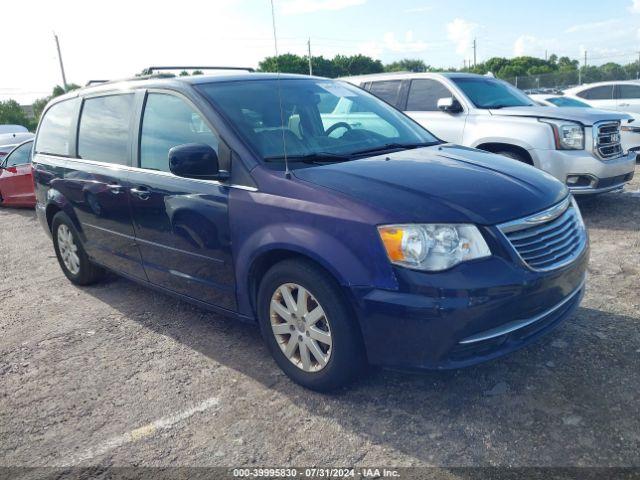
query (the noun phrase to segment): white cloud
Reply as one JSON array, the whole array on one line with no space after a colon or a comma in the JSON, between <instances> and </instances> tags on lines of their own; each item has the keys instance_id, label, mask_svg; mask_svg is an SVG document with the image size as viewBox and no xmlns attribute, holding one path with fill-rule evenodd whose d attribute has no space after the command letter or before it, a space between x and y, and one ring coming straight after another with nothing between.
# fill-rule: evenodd
<instances>
[{"instance_id":1,"label":"white cloud","mask_svg":"<svg viewBox=\"0 0 640 480\"><path fill-rule=\"evenodd\" d=\"M474 35L478 28L477 24L468 21L460 18L456 18L446 26L447 30L447 38L456 45L456 53L463 55L468 55L472 50L472 44Z\"/></svg>"},{"instance_id":2,"label":"white cloud","mask_svg":"<svg viewBox=\"0 0 640 480\"><path fill-rule=\"evenodd\" d=\"M383 43L385 50L387 50L396 53L412 53L421 52L427 49L428 45L426 42L415 40L413 32L410 30L405 32L404 40L398 40L394 32L388 32L383 35Z\"/></svg>"},{"instance_id":3,"label":"white cloud","mask_svg":"<svg viewBox=\"0 0 640 480\"><path fill-rule=\"evenodd\" d=\"M611 27L619 23L620 19L611 19L609 20L580 24L574 25L566 29L564 33L592 32L590 31L601 31ZM640 5L640 0L637 0L639 3Z\"/></svg>"},{"instance_id":4,"label":"white cloud","mask_svg":"<svg viewBox=\"0 0 640 480\"><path fill-rule=\"evenodd\" d=\"M427 12L433 10L434 7L430 5L426 5L426 6L411 8L404 10L404 13L416 13Z\"/></svg>"},{"instance_id":5,"label":"white cloud","mask_svg":"<svg viewBox=\"0 0 640 480\"><path fill-rule=\"evenodd\" d=\"M557 50L559 45L556 39L543 39L530 35L525 34L517 38L513 47L513 52L515 56L526 56L524 55L542 57L546 49L549 52Z\"/></svg>"},{"instance_id":6,"label":"white cloud","mask_svg":"<svg viewBox=\"0 0 640 480\"><path fill-rule=\"evenodd\" d=\"M279 3L282 13L286 15L290 15L310 13L321 11L335 11L359 5L365 4L367 0L284 0Z\"/></svg>"},{"instance_id":7,"label":"white cloud","mask_svg":"<svg viewBox=\"0 0 640 480\"><path fill-rule=\"evenodd\" d=\"M384 49L379 42L373 41L368 42L360 43L357 50L358 52L373 58L379 58L382 54Z\"/></svg>"},{"instance_id":8,"label":"white cloud","mask_svg":"<svg viewBox=\"0 0 640 480\"><path fill-rule=\"evenodd\" d=\"M640 0L632 0L632 4L629 8L629 10L633 13L635 13L640 14Z\"/></svg>"}]
</instances>

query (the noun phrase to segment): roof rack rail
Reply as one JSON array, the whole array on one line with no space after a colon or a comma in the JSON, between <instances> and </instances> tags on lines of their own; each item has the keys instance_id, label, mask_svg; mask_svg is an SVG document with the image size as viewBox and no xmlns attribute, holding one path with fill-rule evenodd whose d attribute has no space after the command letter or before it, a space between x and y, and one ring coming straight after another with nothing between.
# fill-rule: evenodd
<instances>
[{"instance_id":1,"label":"roof rack rail","mask_svg":"<svg viewBox=\"0 0 640 480\"><path fill-rule=\"evenodd\" d=\"M242 71L255 72L255 69L250 67L239 67L217 66L153 66L143 70L150 74L154 71L163 70L223 70Z\"/></svg>"},{"instance_id":2,"label":"roof rack rail","mask_svg":"<svg viewBox=\"0 0 640 480\"><path fill-rule=\"evenodd\" d=\"M89 80L85 85L86 87L110 82L110 80Z\"/></svg>"},{"instance_id":3,"label":"roof rack rail","mask_svg":"<svg viewBox=\"0 0 640 480\"><path fill-rule=\"evenodd\" d=\"M114 83L130 81L156 79L175 78L175 74L165 73L160 73L156 74L146 74L138 75L133 77L123 78L111 80L90 80L85 84L84 88L100 85Z\"/></svg>"}]
</instances>

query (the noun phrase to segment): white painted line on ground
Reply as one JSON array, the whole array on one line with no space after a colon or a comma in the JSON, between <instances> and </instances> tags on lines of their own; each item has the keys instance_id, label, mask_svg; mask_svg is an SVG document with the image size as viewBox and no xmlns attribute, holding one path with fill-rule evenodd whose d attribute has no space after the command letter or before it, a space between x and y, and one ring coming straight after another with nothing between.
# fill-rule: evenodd
<instances>
[{"instance_id":1,"label":"white painted line on ground","mask_svg":"<svg viewBox=\"0 0 640 480\"><path fill-rule=\"evenodd\" d=\"M189 409L159 419L118 436L113 437L98 445L79 453L70 453L62 457L62 462L61 467L69 467L77 465L96 457L102 456L110 451L125 445L135 442L152 435L161 430L169 429L178 423L196 414L204 411L219 404L219 399L216 397L212 397Z\"/></svg>"}]
</instances>

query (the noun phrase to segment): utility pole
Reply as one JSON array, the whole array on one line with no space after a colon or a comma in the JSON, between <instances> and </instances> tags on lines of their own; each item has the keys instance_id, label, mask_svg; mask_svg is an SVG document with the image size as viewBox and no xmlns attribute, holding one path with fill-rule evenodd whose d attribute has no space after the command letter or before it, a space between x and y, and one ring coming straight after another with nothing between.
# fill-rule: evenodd
<instances>
[{"instance_id":1,"label":"utility pole","mask_svg":"<svg viewBox=\"0 0 640 480\"><path fill-rule=\"evenodd\" d=\"M477 41L474 37L473 43L473 47L474 57L473 56L474 62L474 67L478 66L477 65Z\"/></svg>"},{"instance_id":2,"label":"utility pole","mask_svg":"<svg viewBox=\"0 0 640 480\"><path fill-rule=\"evenodd\" d=\"M467 59L463 59L463 70L466 70L467 69L466 60Z\"/></svg>"},{"instance_id":3,"label":"utility pole","mask_svg":"<svg viewBox=\"0 0 640 480\"><path fill-rule=\"evenodd\" d=\"M549 50L545 49L545 61L548 61L548 51Z\"/></svg>"},{"instance_id":4,"label":"utility pole","mask_svg":"<svg viewBox=\"0 0 640 480\"><path fill-rule=\"evenodd\" d=\"M64 67L62 58L61 53L58 37L54 31L54 37L56 45L59 61L62 76L63 82L63 87L66 92L67 89L67 84Z\"/></svg>"},{"instance_id":5,"label":"utility pole","mask_svg":"<svg viewBox=\"0 0 640 480\"><path fill-rule=\"evenodd\" d=\"M308 57L309 71L309 75L312 76L313 74L312 64L311 47L310 36L308 39Z\"/></svg>"},{"instance_id":6,"label":"utility pole","mask_svg":"<svg viewBox=\"0 0 640 480\"><path fill-rule=\"evenodd\" d=\"M637 75L637 79L640 79L640 51L637 52L639 56L638 57L638 62Z\"/></svg>"}]
</instances>

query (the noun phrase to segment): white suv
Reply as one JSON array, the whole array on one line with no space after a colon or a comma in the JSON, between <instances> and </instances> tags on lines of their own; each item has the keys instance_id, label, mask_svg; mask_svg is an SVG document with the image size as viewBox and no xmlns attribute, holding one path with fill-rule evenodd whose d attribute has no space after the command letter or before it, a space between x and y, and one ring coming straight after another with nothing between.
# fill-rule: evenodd
<instances>
[{"instance_id":1,"label":"white suv","mask_svg":"<svg viewBox=\"0 0 640 480\"><path fill-rule=\"evenodd\" d=\"M522 92L509 84L491 77L459 73L396 73L343 78L344 80L361 87L398 108L443 140L500 154L530 164L547 172L565 183L574 194L601 193L621 188L633 178L636 156L634 152L625 153L620 142L620 123L632 118L624 113L580 108L550 108L535 106L533 101ZM349 124L357 121L358 113L349 113L347 105L336 105L336 119Z\"/></svg>"},{"instance_id":2,"label":"white suv","mask_svg":"<svg viewBox=\"0 0 640 480\"><path fill-rule=\"evenodd\" d=\"M594 107L604 109L616 110L624 112L640 113L640 80L632 80L630 81L616 81L587 84L565 90L565 96L575 98L585 102Z\"/></svg>"}]
</instances>

